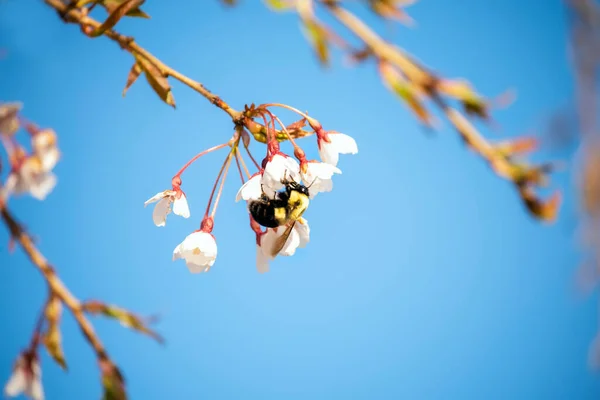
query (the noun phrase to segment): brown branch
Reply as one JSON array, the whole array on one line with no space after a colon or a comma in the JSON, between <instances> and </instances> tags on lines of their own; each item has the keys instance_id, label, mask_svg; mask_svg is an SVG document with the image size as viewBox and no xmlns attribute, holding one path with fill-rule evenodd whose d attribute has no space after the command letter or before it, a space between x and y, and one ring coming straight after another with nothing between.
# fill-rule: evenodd
<instances>
[{"instance_id":1,"label":"brown branch","mask_svg":"<svg viewBox=\"0 0 600 400\"><path fill-rule=\"evenodd\" d=\"M43 255L36 247L30 237L12 215L6 207L3 201L0 205L0 213L4 222L8 228L13 239L17 241L32 263L40 272L46 281L52 293L58 297L70 311L74 317L83 334L95 352L99 360L108 360L109 358L102 343L96 334L92 325L86 317L84 313L79 300L73 295L56 274L54 270Z\"/></svg>"},{"instance_id":2,"label":"brown branch","mask_svg":"<svg viewBox=\"0 0 600 400\"><path fill-rule=\"evenodd\" d=\"M363 41L376 56L395 65L402 70L408 79L419 86L426 87L434 85L434 77L417 65L400 49L391 45L381 38L356 16L332 2L325 2L326 7L336 19ZM434 100L443 111L451 123L470 146L492 165L497 166L497 172L502 171L501 176L510 179L511 163L497 153L493 147L461 113L445 104L439 96L434 96Z\"/></svg>"},{"instance_id":3,"label":"brown branch","mask_svg":"<svg viewBox=\"0 0 600 400\"><path fill-rule=\"evenodd\" d=\"M201 83L194 80L177 71L165 64L149 52L137 44L134 39L121 34L113 30L105 30L104 35L116 42L124 49L130 53L134 52L140 55L160 69L163 73L174 78L197 92L228 114L234 121L241 117L241 113L232 108L224 101L204 87ZM71 8L60 0L45 0L43 1L63 15L66 21L79 24L82 28L89 27L98 29L102 24L94 19L83 14L79 9Z\"/></svg>"},{"instance_id":4,"label":"brown branch","mask_svg":"<svg viewBox=\"0 0 600 400\"><path fill-rule=\"evenodd\" d=\"M532 189L538 183L530 179L531 167L514 161L510 154L503 153L480 133L464 114L449 105L442 95L460 100L466 108L475 99L478 110L474 113L483 117L487 117L487 107L482 101L466 84L442 80L415 61L400 48L384 40L359 18L341 6L340 2L328 0L315 0L320 4L340 23L362 41L366 48L365 53L374 56L380 62L392 65L403 74L397 78L410 85L411 90L409 102L413 109L422 120L428 120L428 113L418 100L418 96L424 95L433 101L444 114L447 119L454 127L467 145L484 159L491 167L497 175L512 182L515 186L528 210L536 217L542 220L550 221L555 220L561 197L557 191L550 200L544 202L536 197ZM529 188L524 192L523 187ZM526 192L527 196L522 195Z\"/></svg>"},{"instance_id":5,"label":"brown branch","mask_svg":"<svg viewBox=\"0 0 600 400\"><path fill-rule=\"evenodd\" d=\"M136 43L134 38L123 35L112 29L107 29L102 34L120 45L120 47L134 56L142 57L146 61L153 65L167 77L172 77L187 86L201 95L213 104L228 114L236 125L240 124L246 127L258 142L266 143L266 130L264 126L259 123L255 122L243 112L236 110L218 96L210 91L201 83L177 71L163 62L151 53ZM83 32L89 35L88 31L98 29L102 24L94 19L86 15L79 9L73 8L59 0L44 0L45 3L57 11L66 22L71 23L78 24ZM278 129L277 134L277 140L282 141L287 140L286 133ZM312 134L312 131L301 131L297 132L295 137L304 137Z\"/></svg>"}]
</instances>

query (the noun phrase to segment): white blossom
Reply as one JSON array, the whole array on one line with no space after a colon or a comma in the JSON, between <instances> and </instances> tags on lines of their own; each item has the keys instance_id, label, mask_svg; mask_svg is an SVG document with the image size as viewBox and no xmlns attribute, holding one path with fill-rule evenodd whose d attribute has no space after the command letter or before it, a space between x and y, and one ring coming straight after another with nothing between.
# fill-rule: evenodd
<instances>
[{"instance_id":1,"label":"white blossom","mask_svg":"<svg viewBox=\"0 0 600 400\"><path fill-rule=\"evenodd\" d=\"M184 259L189 271L194 274L208 271L215 262L217 255L217 246L215 238L209 233L201 231L196 231L186 237L173 251L173 261L180 259Z\"/></svg>"},{"instance_id":2,"label":"white blossom","mask_svg":"<svg viewBox=\"0 0 600 400\"><path fill-rule=\"evenodd\" d=\"M344 134L336 132L328 132L321 136L318 137L318 142L319 154L322 161L328 164L335 166L337 165L339 158L339 154L357 154L358 152L357 144L353 138Z\"/></svg>"},{"instance_id":3,"label":"white blossom","mask_svg":"<svg viewBox=\"0 0 600 400\"><path fill-rule=\"evenodd\" d=\"M45 170L43 163L38 156L28 156L19 167L11 172L7 178L2 195L5 199L10 194L20 195L28 192L33 197L39 200L44 200L53 189L57 182L56 176L51 172Z\"/></svg>"},{"instance_id":4,"label":"white blossom","mask_svg":"<svg viewBox=\"0 0 600 400\"><path fill-rule=\"evenodd\" d=\"M11 376L5 386L4 391L5 396L10 397L15 397L22 393L26 396L34 400L44 400L44 393L41 379L42 375L40 366L36 358L30 356L20 355L16 362Z\"/></svg>"},{"instance_id":5,"label":"white blossom","mask_svg":"<svg viewBox=\"0 0 600 400\"><path fill-rule=\"evenodd\" d=\"M262 194L261 184L262 182L262 174L257 173L248 180L242 186L239 190L236 196L236 202L243 199L247 201L260 198Z\"/></svg>"},{"instance_id":6,"label":"white blossom","mask_svg":"<svg viewBox=\"0 0 600 400\"><path fill-rule=\"evenodd\" d=\"M282 226L275 229L269 228L259 238L259 245L257 245L256 266L259 273L264 273L269 271L269 262L275 258L272 253L277 240L286 230L286 226ZM310 228L307 220L301 217L295 224L283 247L275 256L279 255L284 256L291 256L295 254L297 248L304 248L308 243L310 239Z\"/></svg>"},{"instance_id":7,"label":"white blossom","mask_svg":"<svg viewBox=\"0 0 600 400\"><path fill-rule=\"evenodd\" d=\"M301 166L301 175L305 185L309 188L310 198L313 198L318 192L328 192L332 190L333 186L332 177L334 173L341 174L341 170L335 166L330 164L313 161L309 161Z\"/></svg>"},{"instance_id":8,"label":"white blossom","mask_svg":"<svg viewBox=\"0 0 600 400\"><path fill-rule=\"evenodd\" d=\"M264 171L257 173L241 186L236 196L236 201L242 200L255 200L260 198L264 194L270 198L275 198L275 193L286 186L281 182L285 180L301 183L300 166L296 160L291 157L281 154L275 154L266 165Z\"/></svg>"},{"instance_id":9,"label":"white blossom","mask_svg":"<svg viewBox=\"0 0 600 400\"><path fill-rule=\"evenodd\" d=\"M190 218L190 212L185 194L180 190L167 190L158 193L144 203L144 207L151 203L157 202L152 214L154 224L159 227L165 226L167 216L172 210L174 214L187 218Z\"/></svg>"},{"instance_id":10,"label":"white blossom","mask_svg":"<svg viewBox=\"0 0 600 400\"><path fill-rule=\"evenodd\" d=\"M55 132L51 129L45 129L39 131L32 136L32 146L35 154L39 159L42 165L43 170L47 172L52 170L60 159L60 152L57 147L57 137Z\"/></svg>"},{"instance_id":11,"label":"white blossom","mask_svg":"<svg viewBox=\"0 0 600 400\"><path fill-rule=\"evenodd\" d=\"M266 165L262 177L263 191L270 197L285 186L282 182L284 180L291 180L300 183L301 179L300 172L300 166L296 160L291 157L281 154L275 154Z\"/></svg>"}]
</instances>

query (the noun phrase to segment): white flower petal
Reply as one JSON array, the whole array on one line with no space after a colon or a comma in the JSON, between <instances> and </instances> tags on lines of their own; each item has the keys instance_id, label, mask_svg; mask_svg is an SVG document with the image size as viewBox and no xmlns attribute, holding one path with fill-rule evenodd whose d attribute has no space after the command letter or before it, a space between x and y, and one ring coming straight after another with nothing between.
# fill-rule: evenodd
<instances>
[{"instance_id":1,"label":"white flower petal","mask_svg":"<svg viewBox=\"0 0 600 400\"><path fill-rule=\"evenodd\" d=\"M263 175L262 182L263 185L275 191L281 190L284 186L284 184L280 182L285 179L289 180L293 180L297 182L301 182L300 171L300 167L297 161L290 157L279 154L276 154L266 165Z\"/></svg>"},{"instance_id":2,"label":"white flower petal","mask_svg":"<svg viewBox=\"0 0 600 400\"><path fill-rule=\"evenodd\" d=\"M262 196L261 184L262 178L261 174L256 174L247 181L242 186L239 190L236 196L236 202L240 200L253 200L258 199Z\"/></svg>"},{"instance_id":3,"label":"white flower petal","mask_svg":"<svg viewBox=\"0 0 600 400\"><path fill-rule=\"evenodd\" d=\"M15 191L18 184L19 179L17 174L13 172L11 173L10 173L6 180L5 184L3 187L3 192L5 193L3 197L4 198L8 197L13 191Z\"/></svg>"},{"instance_id":4,"label":"white flower petal","mask_svg":"<svg viewBox=\"0 0 600 400\"><path fill-rule=\"evenodd\" d=\"M180 216L184 218L188 218L190 217L190 213L189 208L185 194L181 191L181 195L178 199L175 195L175 200L173 201L172 210L173 208L173 213Z\"/></svg>"},{"instance_id":5,"label":"white flower petal","mask_svg":"<svg viewBox=\"0 0 600 400\"><path fill-rule=\"evenodd\" d=\"M35 198L39 200L44 200L47 196L53 189L56 186L57 180L56 176L52 173L46 173L35 177L34 182L31 183L29 190L31 195Z\"/></svg>"},{"instance_id":6,"label":"white flower petal","mask_svg":"<svg viewBox=\"0 0 600 400\"><path fill-rule=\"evenodd\" d=\"M310 198L314 198L318 192L329 192L332 190L333 186L333 181L331 180L317 180L313 186L309 189Z\"/></svg>"},{"instance_id":7,"label":"white flower petal","mask_svg":"<svg viewBox=\"0 0 600 400\"><path fill-rule=\"evenodd\" d=\"M155 205L152 216L154 224L158 227L166 226L166 220L167 216L171 211L172 197L164 197Z\"/></svg>"},{"instance_id":8,"label":"white flower petal","mask_svg":"<svg viewBox=\"0 0 600 400\"><path fill-rule=\"evenodd\" d=\"M331 144L323 141L321 141L321 144L318 150L319 151L319 155L322 161L329 164L333 165L337 165L339 158L339 153L335 150Z\"/></svg>"},{"instance_id":9,"label":"white flower petal","mask_svg":"<svg viewBox=\"0 0 600 400\"><path fill-rule=\"evenodd\" d=\"M205 263L203 263L203 260L198 261L199 263L194 262L196 261L187 261L186 259L186 265L190 273L195 274L201 273L208 272L212 264L208 265Z\"/></svg>"},{"instance_id":10,"label":"white flower petal","mask_svg":"<svg viewBox=\"0 0 600 400\"><path fill-rule=\"evenodd\" d=\"M279 254L283 256L292 256L300 244L300 238L298 232L294 226L291 232ZM281 230L283 232L282 227L277 230Z\"/></svg>"},{"instance_id":11,"label":"white flower petal","mask_svg":"<svg viewBox=\"0 0 600 400\"><path fill-rule=\"evenodd\" d=\"M278 236L277 232L274 229L268 228L265 233L261 235L260 247L262 250L265 257L271 259L270 254L270 249L272 249Z\"/></svg>"},{"instance_id":12,"label":"white flower petal","mask_svg":"<svg viewBox=\"0 0 600 400\"><path fill-rule=\"evenodd\" d=\"M331 191L333 187L332 176L336 173L341 174L341 170L335 166L325 163L311 161L306 164L306 172L302 172L302 178L304 182L309 188L310 198L314 198L318 192L327 192Z\"/></svg>"},{"instance_id":13,"label":"white flower petal","mask_svg":"<svg viewBox=\"0 0 600 400\"><path fill-rule=\"evenodd\" d=\"M272 259L266 255L263 251L261 247L257 245L256 252L256 263L257 271L260 273L265 273L269 271L269 261Z\"/></svg>"},{"instance_id":14,"label":"white flower petal","mask_svg":"<svg viewBox=\"0 0 600 400\"><path fill-rule=\"evenodd\" d=\"M358 150L356 142L353 138L347 135L340 133L331 133L328 135L332 145L333 145L338 153L343 154L357 154Z\"/></svg>"},{"instance_id":15,"label":"white flower petal","mask_svg":"<svg viewBox=\"0 0 600 400\"><path fill-rule=\"evenodd\" d=\"M60 158L60 151L54 147L47 150L41 154L39 156L43 170L47 172L51 171L55 167L58 162Z\"/></svg>"},{"instance_id":16,"label":"white flower petal","mask_svg":"<svg viewBox=\"0 0 600 400\"><path fill-rule=\"evenodd\" d=\"M18 367L14 369L12 374L5 386L4 391L5 396L12 397L16 397L22 392L23 392L27 384L25 374L22 367Z\"/></svg>"},{"instance_id":17,"label":"white flower petal","mask_svg":"<svg viewBox=\"0 0 600 400\"><path fill-rule=\"evenodd\" d=\"M207 272L214 263L217 256L217 245L213 236L205 232L197 231L187 236L181 244L176 247L173 253L173 260L181 258L185 259L186 265L191 273Z\"/></svg>"},{"instance_id":18,"label":"white flower petal","mask_svg":"<svg viewBox=\"0 0 600 400\"><path fill-rule=\"evenodd\" d=\"M321 179L331 179L335 173L340 174L342 173L340 169L335 166L326 163L316 162L309 162L307 165L307 175L313 178L317 177ZM307 184L311 184L308 181Z\"/></svg>"},{"instance_id":19,"label":"white flower petal","mask_svg":"<svg viewBox=\"0 0 600 400\"><path fill-rule=\"evenodd\" d=\"M28 396L34 400L44 400L44 394L43 387L40 379L33 379L26 387L24 393Z\"/></svg>"},{"instance_id":20,"label":"white flower petal","mask_svg":"<svg viewBox=\"0 0 600 400\"><path fill-rule=\"evenodd\" d=\"M51 129L45 129L38 132L32 136L32 146L36 152L40 153L51 148L56 148L57 137L55 132Z\"/></svg>"},{"instance_id":21,"label":"white flower petal","mask_svg":"<svg viewBox=\"0 0 600 400\"><path fill-rule=\"evenodd\" d=\"M328 133L327 136L330 142L326 142L325 140L319 140L319 154L322 161L330 165L336 166L339 160L339 154L356 154L358 151L357 145L354 139L347 135L340 133Z\"/></svg>"},{"instance_id":22,"label":"white flower petal","mask_svg":"<svg viewBox=\"0 0 600 400\"><path fill-rule=\"evenodd\" d=\"M183 258L182 251L183 247L183 243L181 243L177 245L173 252L172 261L174 261Z\"/></svg>"},{"instance_id":23,"label":"white flower petal","mask_svg":"<svg viewBox=\"0 0 600 400\"><path fill-rule=\"evenodd\" d=\"M294 228L297 232L299 237L299 243L298 247L303 248L307 245L310 240L310 228L307 220L303 218L301 218L296 223Z\"/></svg>"},{"instance_id":24,"label":"white flower petal","mask_svg":"<svg viewBox=\"0 0 600 400\"><path fill-rule=\"evenodd\" d=\"M156 202L166 197L171 197L175 195L175 192L171 190L167 190L158 193L154 196L147 200L144 204L145 207L149 204Z\"/></svg>"}]
</instances>

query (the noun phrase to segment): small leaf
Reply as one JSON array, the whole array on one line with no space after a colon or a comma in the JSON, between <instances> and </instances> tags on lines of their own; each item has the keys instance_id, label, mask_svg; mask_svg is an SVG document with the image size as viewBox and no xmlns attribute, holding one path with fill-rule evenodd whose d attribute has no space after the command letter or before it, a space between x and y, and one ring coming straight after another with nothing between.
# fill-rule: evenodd
<instances>
[{"instance_id":1,"label":"small leaf","mask_svg":"<svg viewBox=\"0 0 600 400\"><path fill-rule=\"evenodd\" d=\"M307 122L306 118L303 117L303 118L287 126L286 129L289 131L294 131L299 130L305 127Z\"/></svg>"},{"instance_id":2,"label":"small leaf","mask_svg":"<svg viewBox=\"0 0 600 400\"><path fill-rule=\"evenodd\" d=\"M123 88L122 96L125 97L126 93L131 86L137 79L143 70L137 62L132 66L128 75L126 84L124 90Z\"/></svg>"},{"instance_id":3,"label":"small leaf","mask_svg":"<svg viewBox=\"0 0 600 400\"><path fill-rule=\"evenodd\" d=\"M434 123L434 118L424 106L420 97L419 92L415 86L404 78L391 64L381 61L379 64L379 72L384 84L407 104L409 108L417 117L420 121L428 127L433 127Z\"/></svg>"},{"instance_id":4,"label":"small leaf","mask_svg":"<svg viewBox=\"0 0 600 400\"><path fill-rule=\"evenodd\" d=\"M81 8L88 4L93 3L102 3L102 0L79 0L74 4L73 8Z\"/></svg>"},{"instance_id":5,"label":"small leaf","mask_svg":"<svg viewBox=\"0 0 600 400\"><path fill-rule=\"evenodd\" d=\"M348 61L351 65L353 64L357 64L364 61L373 56L373 51L368 46L363 49L351 51L347 56Z\"/></svg>"},{"instance_id":6,"label":"small leaf","mask_svg":"<svg viewBox=\"0 0 600 400\"><path fill-rule=\"evenodd\" d=\"M175 108L175 103L168 80L159 68L139 55L135 54L135 58L143 71L148 82L160 98L166 103L174 108Z\"/></svg>"},{"instance_id":7,"label":"small leaf","mask_svg":"<svg viewBox=\"0 0 600 400\"><path fill-rule=\"evenodd\" d=\"M537 139L533 137L523 137L512 140L501 142L494 145L497 151L506 157L509 157L518 154L523 154L530 153L537 149L539 145L539 143Z\"/></svg>"},{"instance_id":8,"label":"small leaf","mask_svg":"<svg viewBox=\"0 0 600 400\"><path fill-rule=\"evenodd\" d=\"M118 320L124 327L133 329L149 336L161 343L165 340L158 334L148 327L149 322L124 309L112 305L108 305L97 301L88 301L82 306L85 311L92 314L101 314L107 317Z\"/></svg>"},{"instance_id":9,"label":"small leaf","mask_svg":"<svg viewBox=\"0 0 600 400\"><path fill-rule=\"evenodd\" d=\"M109 14L112 14L116 8L117 8L123 3L128 0L104 0L99 3L105 8ZM141 10L138 6L130 9L125 15L129 17L136 17L148 19L151 17Z\"/></svg>"},{"instance_id":10,"label":"small leaf","mask_svg":"<svg viewBox=\"0 0 600 400\"><path fill-rule=\"evenodd\" d=\"M294 7L295 6L294 2L287 0L289 1L283 0L264 0L265 4L266 2L267 7L274 11L282 11L290 9Z\"/></svg>"},{"instance_id":11,"label":"small leaf","mask_svg":"<svg viewBox=\"0 0 600 400\"><path fill-rule=\"evenodd\" d=\"M560 191L556 191L548 200L544 201L538 198L533 191L530 186L521 185L519 189L520 194L529 212L535 217L545 222L555 222L561 204L562 198Z\"/></svg>"},{"instance_id":12,"label":"small leaf","mask_svg":"<svg viewBox=\"0 0 600 400\"><path fill-rule=\"evenodd\" d=\"M324 66L329 66L329 58L328 35L327 31L319 24L312 20L305 20L304 23L303 31L312 45L315 52L320 62Z\"/></svg>"},{"instance_id":13,"label":"small leaf","mask_svg":"<svg viewBox=\"0 0 600 400\"><path fill-rule=\"evenodd\" d=\"M108 360L99 360L100 368L102 372L102 382L104 390L102 400L127 400L127 395L125 387L125 380L119 369Z\"/></svg>"},{"instance_id":14,"label":"small leaf","mask_svg":"<svg viewBox=\"0 0 600 400\"><path fill-rule=\"evenodd\" d=\"M67 368L62 347L62 338L59 326L62 312L62 304L59 298L55 296L52 296L47 305L45 311L45 317L48 323L48 328L43 338L43 342L48 352L57 363L66 371Z\"/></svg>"},{"instance_id":15,"label":"small leaf","mask_svg":"<svg viewBox=\"0 0 600 400\"><path fill-rule=\"evenodd\" d=\"M462 102L464 112L468 115L476 116L484 120L490 120L489 105L483 98L479 97L466 97Z\"/></svg>"},{"instance_id":16,"label":"small leaf","mask_svg":"<svg viewBox=\"0 0 600 400\"><path fill-rule=\"evenodd\" d=\"M19 120L17 116L22 107L22 103L5 103L0 105L0 135L4 135L11 136L15 134L20 128L20 124Z\"/></svg>"},{"instance_id":17,"label":"small leaf","mask_svg":"<svg viewBox=\"0 0 600 400\"><path fill-rule=\"evenodd\" d=\"M404 10L400 9L413 3L415 1L407 0L369 0L370 5L373 11L378 15L384 18L396 20L410 26L414 25L414 21Z\"/></svg>"},{"instance_id":18,"label":"small leaf","mask_svg":"<svg viewBox=\"0 0 600 400\"><path fill-rule=\"evenodd\" d=\"M90 33L90 37L97 37L103 34L105 31L110 29L116 25L120 19L124 16L129 12L139 7L146 0L126 0L126 1L117 6L113 11L110 11L109 17L97 28Z\"/></svg>"}]
</instances>

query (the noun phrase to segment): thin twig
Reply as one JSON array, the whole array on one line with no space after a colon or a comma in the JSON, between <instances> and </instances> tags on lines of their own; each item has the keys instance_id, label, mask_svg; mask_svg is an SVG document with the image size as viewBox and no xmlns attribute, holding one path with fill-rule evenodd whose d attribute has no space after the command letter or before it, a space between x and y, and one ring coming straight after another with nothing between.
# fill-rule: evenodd
<instances>
[{"instance_id":1,"label":"thin twig","mask_svg":"<svg viewBox=\"0 0 600 400\"><path fill-rule=\"evenodd\" d=\"M32 263L40 272L46 281L53 295L57 296L71 312L86 339L94 350L98 358L104 360L108 360L109 358L103 345L93 328L92 324L88 320L83 312L80 301L73 295L56 274L54 270L43 255L36 247L31 238L8 210L4 202L0 202L0 213L4 222L8 228L12 237L21 247L27 255Z\"/></svg>"},{"instance_id":2,"label":"thin twig","mask_svg":"<svg viewBox=\"0 0 600 400\"><path fill-rule=\"evenodd\" d=\"M134 38L123 35L112 29L109 29L103 32L103 35L118 43L120 47L133 55L141 56L148 62L152 64L160 70L165 76L174 78L198 93L219 108L227 113L235 124L242 124L252 133L256 140L261 142L266 143L266 139L262 139L266 133L265 127L260 124L245 116L244 113L233 108L218 96L210 91L201 83L181 73L163 62L147 50L136 43ZM76 8L71 8L60 0L44 0L45 3L57 11L63 18L66 22L78 24L84 32L90 27L94 29L99 28L102 24L94 19L86 15ZM277 131L277 137L280 141L288 139L283 131ZM306 131L302 131L297 134L301 137L310 135L314 132Z\"/></svg>"}]
</instances>

